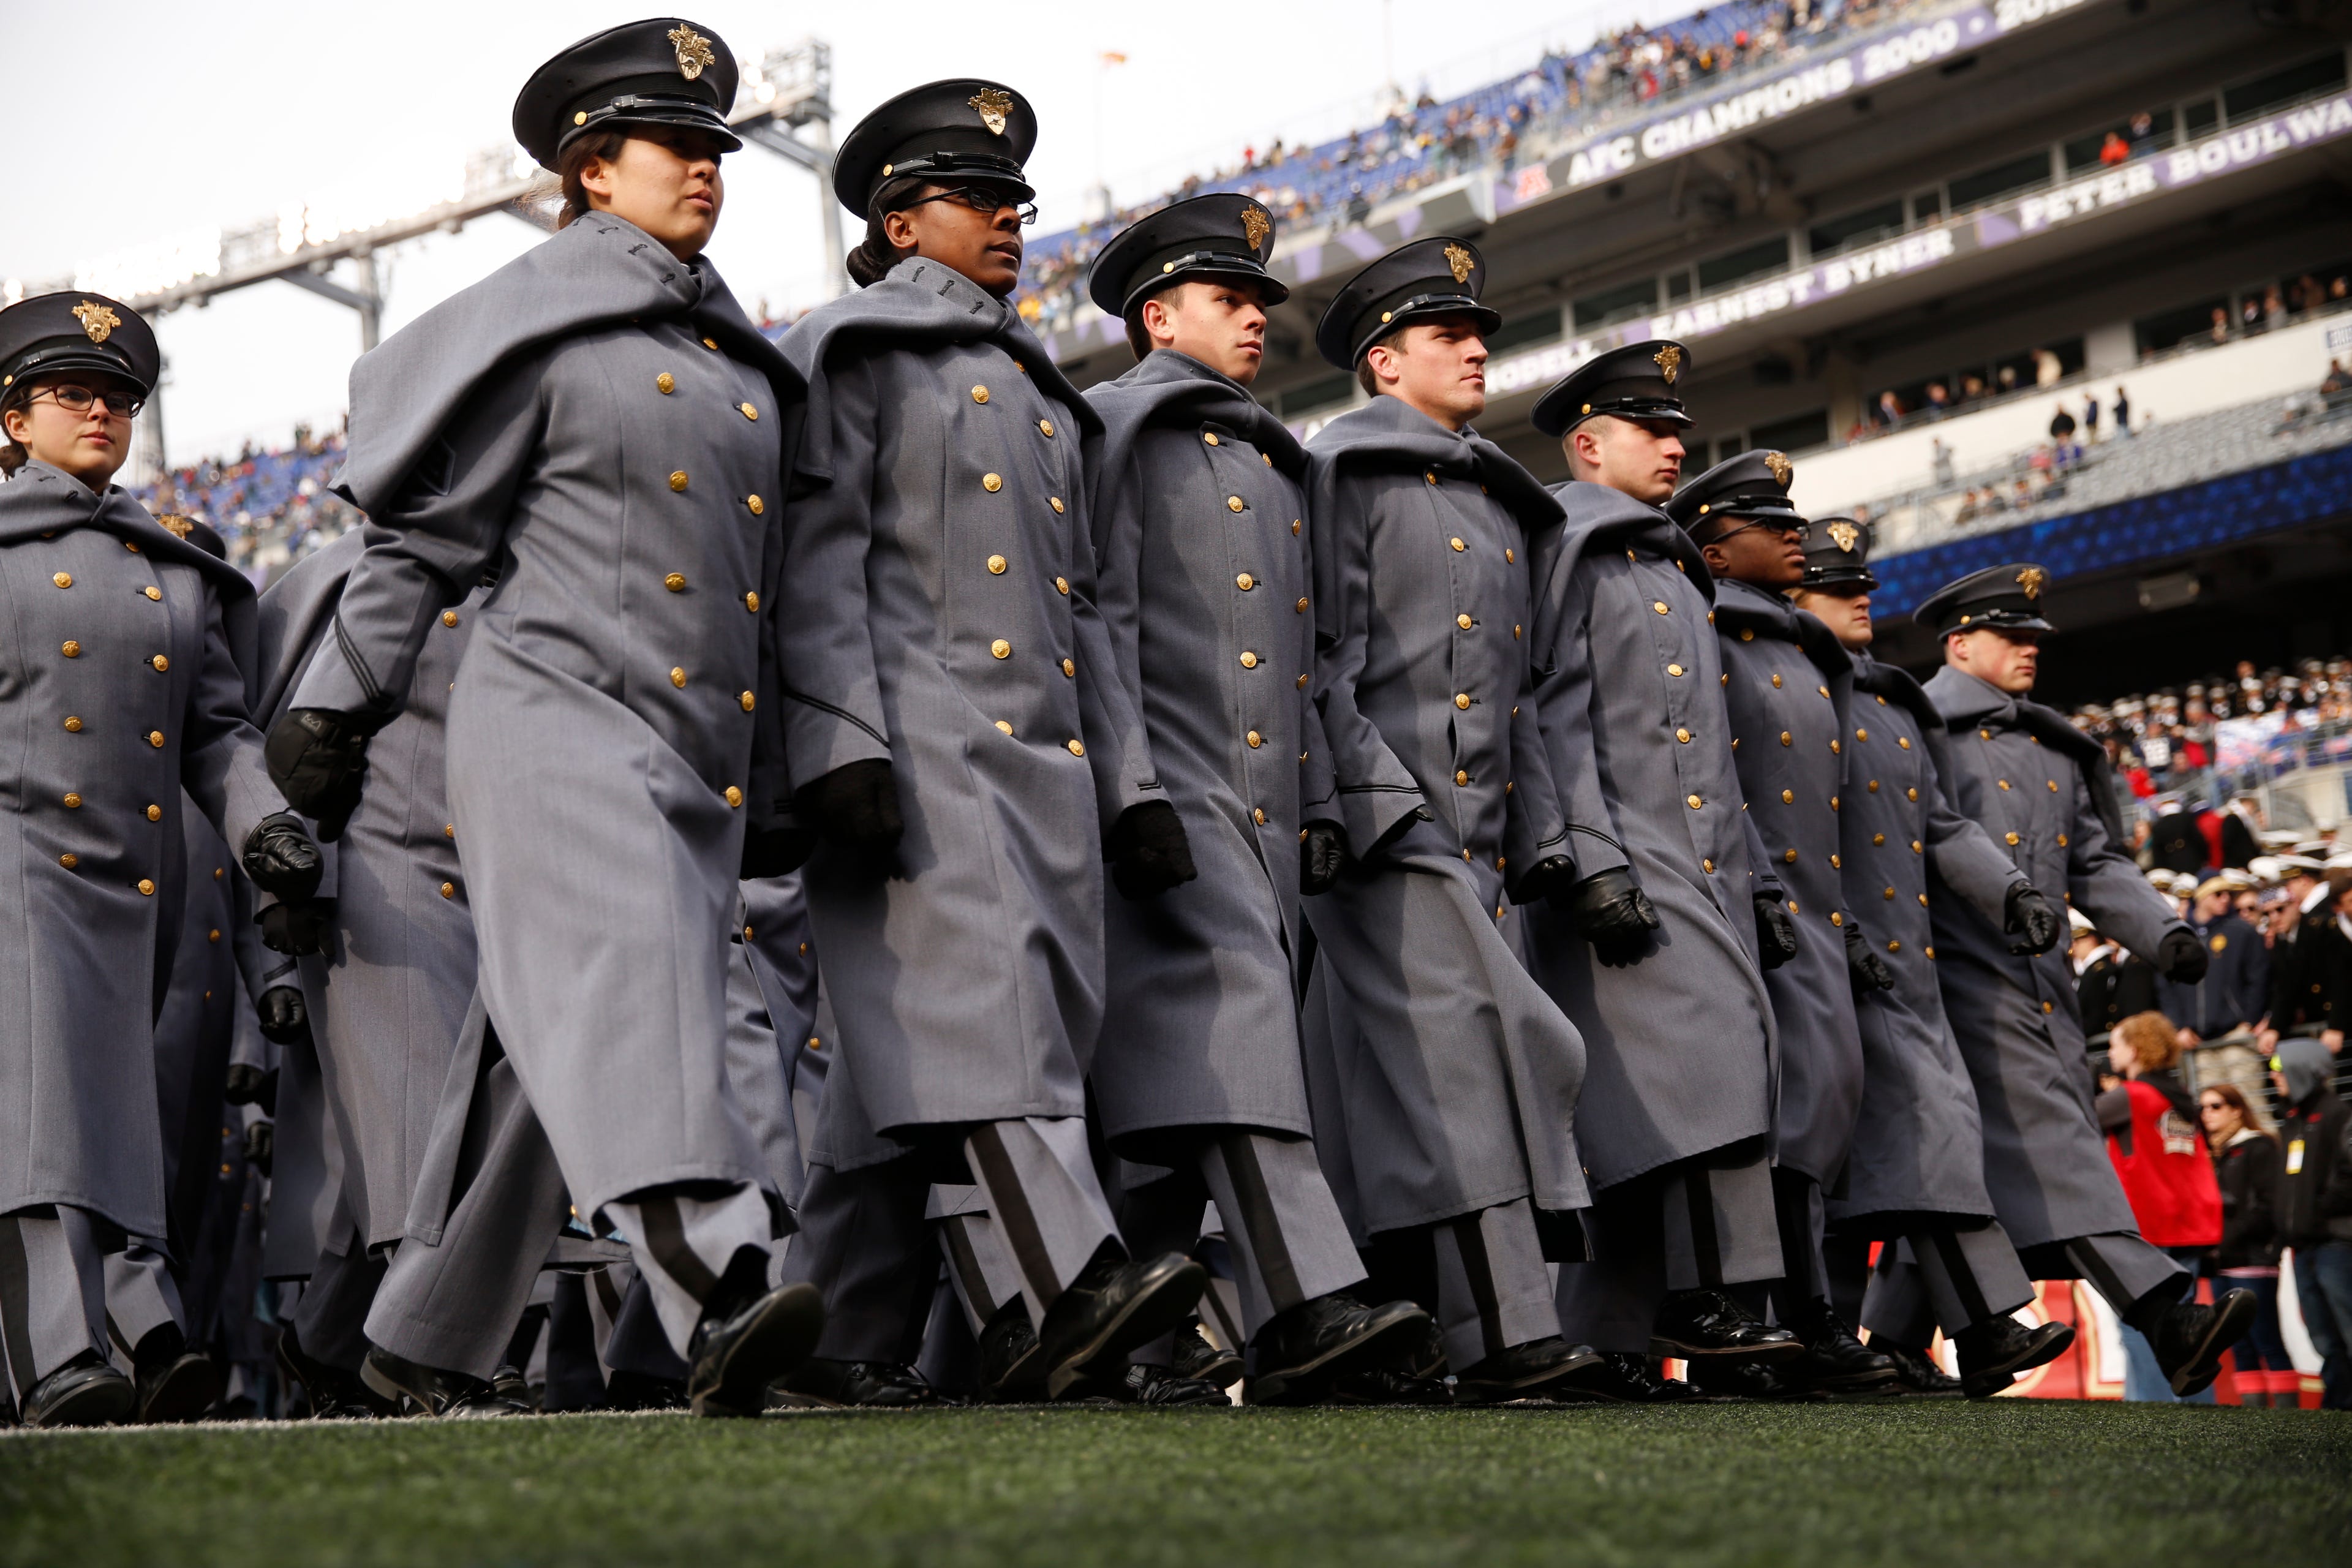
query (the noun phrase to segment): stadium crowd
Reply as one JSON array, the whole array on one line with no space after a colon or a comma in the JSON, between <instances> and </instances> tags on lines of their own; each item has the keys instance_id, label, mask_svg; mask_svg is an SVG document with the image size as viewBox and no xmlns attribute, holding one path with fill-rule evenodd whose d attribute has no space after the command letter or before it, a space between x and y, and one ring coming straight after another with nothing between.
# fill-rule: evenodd
<instances>
[{"instance_id":1,"label":"stadium crowd","mask_svg":"<svg viewBox=\"0 0 2352 1568\"><path fill-rule=\"evenodd\" d=\"M1942 661L1924 681L1873 658L1869 531L1795 510L1788 455L1760 448L1683 474L1687 348L1658 339L1586 360L1534 405L1573 478L1549 488L1482 436L1487 268L1470 238L1424 235L1362 267L1322 310L1315 348L1369 395L1304 446L1249 393L1265 351L1275 215L1245 191L1170 203L1106 241L1088 292L1127 325L1136 368L1081 395L1013 307L1035 111L1004 83L929 82L878 106L837 147L834 189L868 225L845 265L859 287L770 340L709 263L738 68L724 41L669 16L608 28L541 65L515 100L517 136L564 190L557 233L362 357L344 437L175 475L168 504L215 513L253 544L113 486L162 356L131 305L70 290L0 310L0 599L20 633L0 686L13 812L0 991L21 1021L1 1047L0 1317L9 1419L34 1428L257 1413L503 1420L584 1408L918 1408L973 1403L1523 1407L2000 1395L2069 1352L2074 1324L2021 1318L2042 1280L2081 1281L2127 1329L2150 1397L2197 1397L2260 1321L2263 1240L2246 1238L2202 1300L2207 1194L2183 1169L2167 1047L2270 1046L2299 1184L2231 1178L2273 1206L2332 1406L2352 1405L2352 1149L2325 1089L2352 994L2352 895L2299 843L2229 879L2250 825L2160 816L2146 837L2205 873L2185 908L2136 861L2100 742L2033 699L2053 573L2015 560L1947 582L1916 609ZM2155 1005L2107 1018L2064 947L2070 912L2154 977ZM2216 923L2270 880L2301 917L2267 945ZM324 466L370 526L317 542ZM2303 674L2233 692L2233 708L2305 699ZM2094 1100L2089 1034L2125 1080Z\"/></svg>"},{"instance_id":2,"label":"stadium crowd","mask_svg":"<svg viewBox=\"0 0 2352 1568\"><path fill-rule=\"evenodd\" d=\"M345 454L341 432L314 433L309 426L298 426L288 447L257 448L248 441L234 458L211 458L172 470L136 492L141 504L155 514L192 516L212 527L225 542L229 561L262 588L298 561L360 523L362 514L328 490Z\"/></svg>"}]
</instances>

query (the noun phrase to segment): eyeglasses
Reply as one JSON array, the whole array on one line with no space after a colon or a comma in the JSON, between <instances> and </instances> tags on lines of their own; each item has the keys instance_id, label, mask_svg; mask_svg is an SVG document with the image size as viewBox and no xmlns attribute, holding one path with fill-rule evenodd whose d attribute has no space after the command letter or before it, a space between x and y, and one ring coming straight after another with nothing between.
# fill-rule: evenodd
<instances>
[{"instance_id":1,"label":"eyeglasses","mask_svg":"<svg viewBox=\"0 0 2352 1568\"><path fill-rule=\"evenodd\" d=\"M952 201L990 217L1009 207L1016 211L1019 222L1024 226L1034 226L1039 213L1034 203L1019 204L985 186L975 185L943 190L908 204L909 207L935 202Z\"/></svg>"},{"instance_id":2,"label":"eyeglasses","mask_svg":"<svg viewBox=\"0 0 2352 1568\"><path fill-rule=\"evenodd\" d=\"M1804 522L1780 519L1756 519L1724 531L1706 542L1719 543L1736 535L1753 529L1766 529L1784 535L1802 532L1807 526Z\"/></svg>"},{"instance_id":3,"label":"eyeglasses","mask_svg":"<svg viewBox=\"0 0 2352 1568\"><path fill-rule=\"evenodd\" d=\"M124 418L136 418L144 407L145 398L68 384L44 388L33 394L27 402L37 402L47 398L68 413L85 416L101 401L112 414Z\"/></svg>"},{"instance_id":4,"label":"eyeglasses","mask_svg":"<svg viewBox=\"0 0 2352 1568\"><path fill-rule=\"evenodd\" d=\"M2219 1100L2200 1101L2200 1110L2209 1111L2227 1109L2226 1102Z\"/></svg>"}]
</instances>

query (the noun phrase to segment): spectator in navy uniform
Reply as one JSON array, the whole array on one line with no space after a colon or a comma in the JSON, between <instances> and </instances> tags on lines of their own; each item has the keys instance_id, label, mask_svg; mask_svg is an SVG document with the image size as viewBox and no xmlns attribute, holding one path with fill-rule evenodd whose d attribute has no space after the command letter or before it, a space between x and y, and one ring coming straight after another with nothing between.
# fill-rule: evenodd
<instances>
[{"instance_id":1,"label":"spectator in navy uniform","mask_svg":"<svg viewBox=\"0 0 2352 1568\"><path fill-rule=\"evenodd\" d=\"M2188 920L2210 957L2203 977L2191 984L2162 977L2156 982L2159 1007L2175 1024L2183 1050L2235 1033L2250 1033L2268 1012L2271 979L2269 955L2259 933L2233 910L2235 888L2221 877L2212 877L2197 888Z\"/></svg>"}]
</instances>

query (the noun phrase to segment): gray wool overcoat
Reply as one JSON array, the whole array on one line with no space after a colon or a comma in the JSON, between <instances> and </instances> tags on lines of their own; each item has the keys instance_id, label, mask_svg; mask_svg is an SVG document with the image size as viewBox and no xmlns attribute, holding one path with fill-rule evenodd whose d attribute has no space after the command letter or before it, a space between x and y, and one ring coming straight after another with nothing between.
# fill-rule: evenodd
<instances>
[{"instance_id":1,"label":"gray wool overcoat","mask_svg":"<svg viewBox=\"0 0 2352 1568\"><path fill-rule=\"evenodd\" d=\"M449 814L478 939L482 1005L548 1134L583 1220L614 1197L670 1183L758 1179L757 1149L725 1088L726 980L746 816L772 816L782 772L764 762L778 693L770 629L796 376L747 319L707 259L682 263L630 225L594 214L416 321L354 366L345 494L369 514L363 550L289 706L395 715L412 694L425 648L494 564L497 585L475 608L445 721ZM421 1180L411 1234L435 1230Z\"/></svg>"},{"instance_id":2,"label":"gray wool overcoat","mask_svg":"<svg viewBox=\"0 0 2352 1568\"><path fill-rule=\"evenodd\" d=\"M323 952L300 960L299 975L322 1084L348 1152L352 1218L368 1247L388 1246L402 1237L422 1159L478 975L474 929L446 786L446 720L452 689L483 590L477 589L427 629L401 714L372 740L365 791L341 839L323 847L333 867L334 931ZM353 530L297 563L259 597L260 696L257 711L268 724L281 715L299 679L332 632L335 612L365 540Z\"/></svg>"},{"instance_id":3,"label":"gray wool overcoat","mask_svg":"<svg viewBox=\"0 0 2352 1568\"><path fill-rule=\"evenodd\" d=\"M1579 1141L1592 1185L1604 1189L1665 1164L1769 1133L1774 1102L1774 1020L1756 952L1754 897L1779 885L1754 864L1752 826L1743 812L1711 613L1717 588L1695 544L1663 512L1606 486L1571 482L1555 488L1566 522L1538 552L1532 646L1549 769L1579 878L1628 868L1662 921L1648 952L1634 965L1606 967L1547 905L1529 911L1537 973L1583 1037L1588 1059L1578 1118Z\"/></svg>"},{"instance_id":4,"label":"gray wool overcoat","mask_svg":"<svg viewBox=\"0 0 2352 1568\"><path fill-rule=\"evenodd\" d=\"M100 496L61 471L36 460L0 488L0 713L7 722L0 774L12 848L0 869L0 1213L50 1203L86 1208L133 1235L164 1238L167 1226L152 1030L180 942L187 862L181 791L236 846L285 803L267 778L259 735L247 720L253 594L241 574L159 525L127 492L110 486Z\"/></svg>"},{"instance_id":5,"label":"gray wool overcoat","mask_svg":"<svg viewBox=\"0 0 2352 1568\"><path fill-rule=\"evenodd\" d=\"M1841 811L1848 776L1844 734L1852 689L1852 663L1823 624L1780 597L1735 580L1718 584L1716 615L1737 773L1754 827L1798 928L1797 956L1764 976L1777 1023L1780 1070L1776 1141L1779 1161L1833 1190L1845 1163L1863 1088L1863 1056L1845 953L1846 929L1854 918L1845 906L1842 876Z\"/></svg>"},{"instance_id":6,"label":"gray wool overcoat","mask_svg":"<svg viewBox=\"0 0 2352 1568\"><path fill-rule=\"evenodd\" d=\"M845 1079L862 1099L864 1119L884 1134L1013 1118L1082 1114L1084 1069L1103 1018L1105 834L1126 809L1166 798L1094 602L1094 561L1086 512L1097 419L1010 307L938 262L911 258L873 286L817 309L786 334L785 354L810 384L806 434L798 453L780 626L789 692L782 714L792 781L803 785L854 761L888 760L906 827L887 880L822 848L803 873L826 991L836 1017Z\"/></svg>"},{"instance_id":7,"label":"gray wool overcoat","mask_svg":"<svg viewBox=\"0 0 2352 1568\"><path fill-rule=\"evenodd\" d=\"M174 1260L187 1261L214 1184L225 1114L226 1076L245 1002L236 951L238 929L251 919L252 892L226 842L184 790L179 800L187 859L185 904L170 980L154 1024L154 1084L162 1137L166 1204L165 1241Z\"/></svg>"},{"instance_id":8,"label":"gray wool overcoat","mask_svg":"<svg viewBox=\"0 0 2352 1568\"><path fill-rule=\"evenodd\" d=\"M1304 493L1305 453L1286 428L1236 384L1185 355L1161 350L1087 395L1106 426L1089 511L1097 558L1097 603L1127 684L1139 693L1157 776L1182 819L1199 879L1150 900L1106 900L1108 1005L1090 1074L1104 1132L1121 1152L1150 1159L1155 1129L1238 1124L1303 1134L1312 1128L1297 1047L1297 970L1300 830L1308 816L1337 821L1328 763L1309 688L1315 645Z\"/></svg>"},{"instance_id":9,"label":"gray wool overcoat","mask_svg":"<svg viewBox=\"0 0 2352 1568\"><path fill-rule=\"evenodd\" d=\"M1559 507L1523 468L1473 431L1454 432L1386 395L1326 426L1308 450L1318 659L1311 687L1330 747L1342 819L1358 861L1330 891L1306 902L1319 950L1304 1028L1318 1150L1358 1238L1526 1197L1555 1216L1589 1204L1573 1125L1586 1056L1577 1031L1527 971L1510 893L1527 869L1567 849L1538 719L1528 653L1530 537L1558 525Z\"/></svg>"},{"instance_id":10,"label":"gray wool overcoat","mask_svg":"<svg viewBox=\"0 0 2352 1568\"><path fill-rule=\"evenodd\" d=\"M742 882L740 931L730 976L729 1080L761 1152L765 1185L786 1210L796 1208L805 1184L805 1167L793 1107L795 1079L814 1032L817 1001L816 971L801 878L796 874Z\"/></svg>"},{"instance_id":11,"label":"gray wool overcoat","mask_svg":"<svg viewBox=\"0 0 2352 1568\"><path fill-rule=\"evenodd\" d=\"M1999 921L1930 886L1930 908L1944 1005L1975 1087L1983 1121L1986 1178L1998 1218L2020 1248L2081 1236L2137 1229L2095 1120L2092 1079L2064 948L2037 956L2012 956ZM1958 811L1986 829L2034 885L2053 898L2062 892L2110 939L2151 961L2167 932L2184 926L2167 900L2147 885L2123 844L2103 752L2053 709L2001 691L1975 676L1946 667L1925 685L1948 728L1951 770L1945 780Z\"/></svg>"},{"instance_id":12,"label":"gray wool overcoat","mask_svg":"<svg viewBox=\"0 0 2352 1568\"><path fill-rule=\"evenodd\" d=\"M1983 1131L1975 1091L1944 1008L1931 909L1932 900L1960 900L1999 931L2008 889L2021 879L2008 852L1952 807L1943 781L1950 764L1943 721L1916 679L1864 653L1855 656L1848 786L1840 816L1846 897L1895 980L1895 987L1859 998L1857 1018L1864 1061L1864 1089L1843 1191L1827 1204L1831 1225L1848 1234L1886 1238L1905 1231L1906 1215L1990 1216L1995 1212L1985 1184Z\"/></svg>"}]
</instances>

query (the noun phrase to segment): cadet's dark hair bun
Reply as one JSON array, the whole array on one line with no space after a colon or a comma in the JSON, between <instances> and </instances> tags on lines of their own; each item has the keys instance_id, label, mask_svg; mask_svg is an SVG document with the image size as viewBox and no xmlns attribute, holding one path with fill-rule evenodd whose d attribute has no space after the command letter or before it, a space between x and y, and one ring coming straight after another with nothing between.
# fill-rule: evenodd
<instances>
[{"instance_id":1,"label":"cadet's dark hair bun","mask_svg":"<svg viewBox=\"0 0 2352 1568\"><path fill-rule=\"evenodd\" d=\"M882 216L870 216L865 239L845 256L845 267L850 279L861 289L871 286L884 278L899 258L884 231Z\"/></svg>"}]
</instances>

